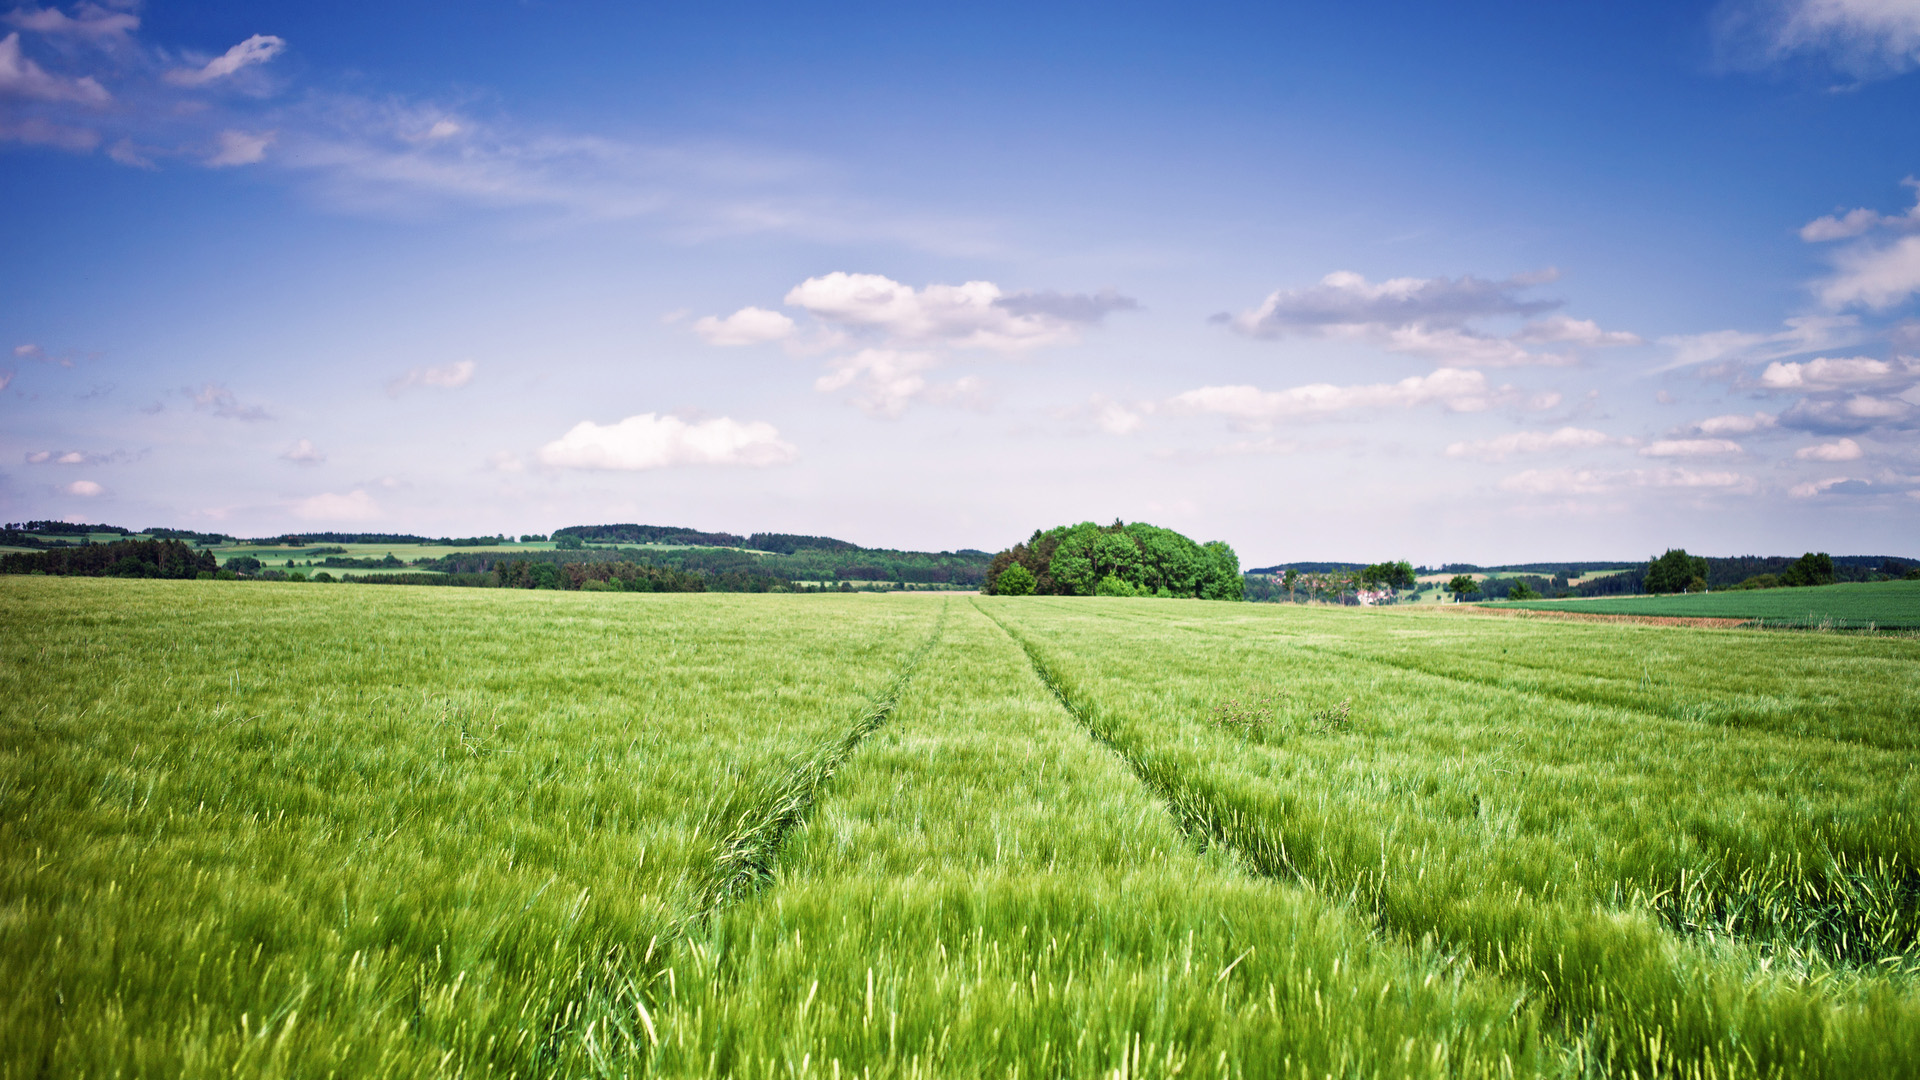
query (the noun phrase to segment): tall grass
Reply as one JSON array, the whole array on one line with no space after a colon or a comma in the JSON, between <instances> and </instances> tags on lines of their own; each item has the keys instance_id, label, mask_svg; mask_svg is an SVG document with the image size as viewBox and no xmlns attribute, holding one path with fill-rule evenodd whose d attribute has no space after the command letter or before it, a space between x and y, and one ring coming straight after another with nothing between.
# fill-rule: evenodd
<instances>
[{"instance_id":1,"label":"tall grass","mask_svg":"<svg viewBox=\"0 0 1920 1080\"><path fill-rule=\"evenodd\" d=\"M1538 1008L1515 983L1476 976L1442 952L1382 944L1336 906L1296 887L1250 875L1225 851L1197 852L1154 797L1110 754L1092 743L1031 672L1016 645L969 606L960 609L889 719L831 781L813 817L793 838L770 888L718 914L705 938L689 939L650 1012L658 1037L635 1033L657 1076L1498 1076L1557 1068L1561 1059L1540 1038Z\"/></svg>"},{"instance_id":2,"label":"tall grass","mask_svg":"<svg viewBox=\"0 0 1920 1080\"><path fill-rule=\"evenodd\" d=\"M817 745L839 736L928 633L931 608L822 599L334 589L217 582L158 583L7 578L0 590L0 976L0 1076L563 1075L592 1071L595 1033L625 1016L709 881L717 844Z\"/></svg>"},{"instance_id":3,"label":"tall grass","mask_svg":"<svg viewBox=\"0 0 1920 1080\"><path fill-rule=\"evenodd\" d=\"M1581 1052L1609 1069L1725 1075L1730 1070L1842 1076L1911 1071L1920 1060L1920 1001L1913 989L1914 754L1871 746L1912 714L1871 706L1906 691L1863 690L1851 740L1784 735L1664 717L1504 687L1516 675L1483 657L1488 677L1475 683L1410 669L1409 653L1435 665L1461 662L1422 635L1459 633L1457 619L1241 609L1217 614L1199 605L979 601L1026 642L1034 661L1088 725L1184 814L1266 872L1342 899L1396 939L1460 951L1479 969L1530 985ZM1596 628L1532 625L1521 644L1531 666L1593 652ZM1263 739L1218 722L1218 703L1261 695L1291 702ZM1663 629L1652 641L1679 653L1722 646L1722 635ZM1755 634L1788 666L1828 644ZM1880 641L1855 658L1911 669L1914 649ZM1350 697L1352 718L1344 730L1315 729L1311 715ZM1745 917L1710 926L1725 907L1731 899ZM1721 900L1685 900L1689 883ZM1723 667L1696 676L1703 683L1725 678ZM1367 644L1401 663L1366 657Z\"/></svg>"}]
</instances>

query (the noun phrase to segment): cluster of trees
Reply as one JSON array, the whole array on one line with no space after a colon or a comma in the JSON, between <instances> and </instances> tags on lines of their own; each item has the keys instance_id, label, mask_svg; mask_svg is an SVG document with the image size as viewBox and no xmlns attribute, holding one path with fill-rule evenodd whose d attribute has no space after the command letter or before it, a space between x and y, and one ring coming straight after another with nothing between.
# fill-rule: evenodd
<instances>
[{"instance_id":1,"label":"cluster of trees","mask_svg":"<svg viewBox=\"0 0 1920 1080\"><path fill-rule=\"evenodd\" d=\"M1107 527L1088 522L1035 532L1028 541L994 555L987 567L984 592L999 595L1084 595L1191 597L1218 600L1242 600L1245 589L1236 553L1222 541L1199 544L1181 534L1144 523L1127 524L1117 520Z\"/></svg>"},{"instance_id":2,"label":"cluster of trees","mask_svg":"<svg viewBox=\"0 0 1920 1080\"><path fill-rule=\"evenodd\" d=\"M203 573L212 574L218 570L214 555L176 540L128 540L92 545L59 547L38 551L0 555L0 573L164 578L194 578Z\"/></svg>"}]
</instances>

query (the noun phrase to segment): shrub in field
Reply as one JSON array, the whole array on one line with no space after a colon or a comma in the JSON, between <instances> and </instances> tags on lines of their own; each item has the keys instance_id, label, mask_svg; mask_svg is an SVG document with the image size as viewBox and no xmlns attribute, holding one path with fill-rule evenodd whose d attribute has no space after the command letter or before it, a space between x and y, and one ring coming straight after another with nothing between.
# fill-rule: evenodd
<instances>
[{"instance_id":1,"label":"shrub in field","mask_svg":"<svg viewBox=\"0 0 1920 1080\"><path fill-rule=\"evenodd\" d=\"M1024 566L1016 563L1006 568L993 582L992 592L999 595L1018 596L1032 595L1035 585L1034 575Z\"/></svg>"}]
</instances>

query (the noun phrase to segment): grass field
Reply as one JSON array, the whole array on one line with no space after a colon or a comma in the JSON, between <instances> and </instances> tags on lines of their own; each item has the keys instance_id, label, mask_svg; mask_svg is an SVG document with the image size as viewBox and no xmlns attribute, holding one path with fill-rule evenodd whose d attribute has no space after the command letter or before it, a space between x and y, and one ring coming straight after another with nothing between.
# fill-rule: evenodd
<instances>
[{"instance_id":1,"label":"grass field","mask_svg":"<svg viewBox=\"0 0 1920 1080\"><path fill-rule=\"evenodd\" d=\"M1742 590L1697 594L1607 597L1575 600L1506 602L1497 606L1539 610L1556 610L1605 614L1742 619L1775 626L1850 628L1920 628L1920 581L1886 581L1796 588Z\"/></svg>"},{"instance_id":2,"label":"grass field","mask_svg":"<svg viewBox=\"0 0 1920 1080\"><path fill-rule=\"evenodd\" d=\"M1461 617L1452 613L1178 601L906 596L647 595L0 577L0 1068L0 1077L45 1076L1898 1076L1920 1072L1920 640Z\"/></svg>"}]
</instances>

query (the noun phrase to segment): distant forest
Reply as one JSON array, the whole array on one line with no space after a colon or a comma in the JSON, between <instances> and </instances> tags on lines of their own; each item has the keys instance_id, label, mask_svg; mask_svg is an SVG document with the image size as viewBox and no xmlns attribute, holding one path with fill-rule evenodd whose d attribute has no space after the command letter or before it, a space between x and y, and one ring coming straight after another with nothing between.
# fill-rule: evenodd
<instances>
[{"instance_id":1,"label":"distant forest","mask_svg":"<svg viewBox=\"0 0 1920 1080\"><path fill-rule=\"evenodd\" d=\"M1323 576L1363 570L1357 563L1293 562L1240 571L1232 548L1221 542L1198 544L1179 533L1144 523L1080 524L1044 530L994 556L975 549L923 552L865 547L833 537L769 532L743 535L646 524L576 525L553 531L559 550L513 548L507 535L451 538L392 533L313 532L242 541L225 534L155 527L138 534L122 526L35 520L0 526L0 546L31 549L0 555L0 573L181 578L205 576L287 579L305 575L236 555L220 567L208 545L250 544L307 547L306 556L326 556L316 577L371 583L637 591L791 591L812 588L950 588L1063 595L1146 595L1261 600L1299 599L1302 593L1279 584L1287 571ZM1488 574L1464 600L1505 599L1519 587L1549 598L1636 594L1648 591L1650 561L1421 566L1418 574ZM1808 556L1748 556L1691 558L1688 571L1712 590L1810 584ZM1821 581L1862 582L1920 574L1920 560L1899 556L1821 556L1816 576ZM353 557L335 544L384 544L446 547L447 554L404 563L394 558ZM1030 581L1000 580L1016 564ZM1601 571L1613 572L1581 583L1578 578ZM387 573L355 575L354 570L381 570ZM93 536L122 537L94 544Z\"/></svg>"}]
</instances>

